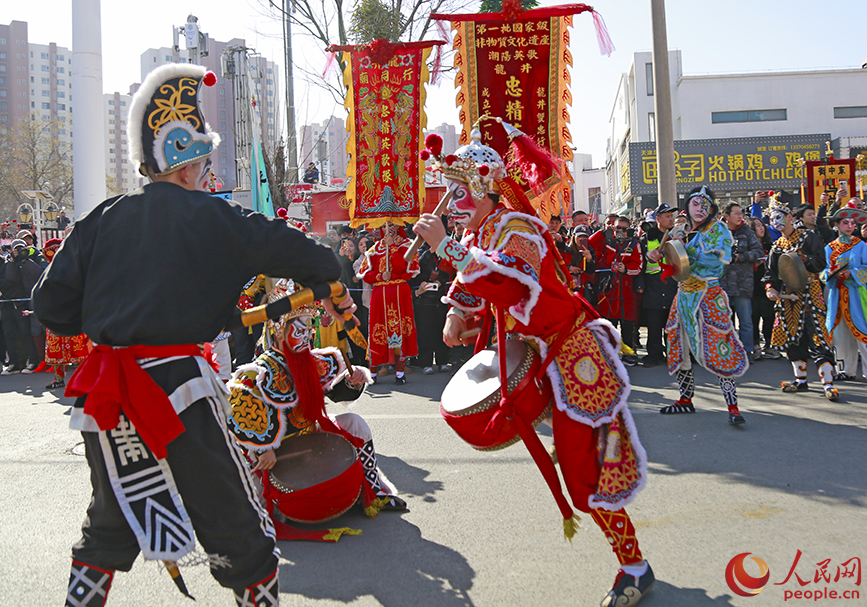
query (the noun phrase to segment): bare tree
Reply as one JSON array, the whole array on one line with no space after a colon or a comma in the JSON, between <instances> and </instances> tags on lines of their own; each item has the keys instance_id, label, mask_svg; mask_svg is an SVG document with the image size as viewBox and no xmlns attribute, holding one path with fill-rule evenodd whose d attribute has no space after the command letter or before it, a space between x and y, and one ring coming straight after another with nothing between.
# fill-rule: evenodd
<instances>
[{"instance_id":1,"label":"bare tree","mask_svg":"<svg viewBox=\"0 0 867 607\"><path fill-rule=\"evenodd\" d=\"M0 134L0 216L7 217L13 214L21 203L27 202L21 190L43 190L49 192L59 206L71 203L73 188L72 145L58 137L59 128L68 128L68 124L62 124L55 120L45 120L34 113L30 120L10 125Z\"/></svg>"},{"instance_id":2,"label":"bare tree","mask_svg":"<svg viewBox=\"0 0 867 607\"><path fill-rule=\"evenodd\" d=\"M289 20L305 35L312 39L324 49L330 45L367 44L377 37L406 42L435 38L433 20L429 17L433 13L451 13L466 12L477 3L470 0L357 0L352 6L345 0L293 0ZM336 102L342 104L345 96L342 74L346 65L341 61L339 71L328 80L323 79L321 74L299 65L294 66L302 73L309 84L325 88L331 93ZM285 16L282 0L259 0L262 6L272 17L282 20Z\"/></svg>"}]
</instances>

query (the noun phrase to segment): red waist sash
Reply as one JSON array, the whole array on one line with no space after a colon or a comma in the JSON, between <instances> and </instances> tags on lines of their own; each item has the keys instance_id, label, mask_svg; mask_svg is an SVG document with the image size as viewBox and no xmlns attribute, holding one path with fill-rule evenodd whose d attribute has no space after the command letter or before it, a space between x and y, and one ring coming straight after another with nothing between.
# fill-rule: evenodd
<instances>
[{"instance_id":1,"label":"red waist sash","mask_svg":"<svg viewBox=\"0 0 867 607\"><path fill-rule=\"evenodd\" d=\"M186 345L152 346L141 345L117 348L98 344L72 376L65 390L65 397L87 396L83 412L95 419L100 430L107 431L116 428L119 422L119 414L123 411L158 460L167 456L166 445L185 430L165 391L136 363L136 358L165 358L179 356L202 356L199 347L193 344Z\"/></svg>"}]
</instances>

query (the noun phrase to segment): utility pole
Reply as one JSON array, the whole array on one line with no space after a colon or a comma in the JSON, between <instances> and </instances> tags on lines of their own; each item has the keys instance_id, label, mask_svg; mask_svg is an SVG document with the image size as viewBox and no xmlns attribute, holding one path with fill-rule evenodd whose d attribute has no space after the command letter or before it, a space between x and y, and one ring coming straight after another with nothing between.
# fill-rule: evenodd
<instances>
[{"instance_id":1,"label":"utility pole","mask_svg":"<svg viewBox=\"0 0 867 607\"><path fill-rule=\"evenodd\" d=\"M674 147L670 73L668 55L664 0L651 0L652 36L653 40L652 57L656 130L656 154L658 170L657 190L658 194L658 203L667 203L676 209L678 205L676 190L675 154Z\"/></svg>"},{"instance_id":2,"label":"utility pole","mask_svg":"<svg viewBox=\"0 0 867 607\"><path fill-rule=\"evenodd\" d=\"M286 174L287 179L292 185L300 182L299 174L295 120L294 88L291 31L291 20L292 0L283 0L283 14L284 54L287 122L287 156L288 170Z\"/></svg>"},{"instance_id":3,"label":"utility pole","mask_svg":"<svg viewBox=\"0 0 867 607\"><path fill-rule=\"evenodd\" d=\"M105 178L105 132L103 110L101 39L101 13L100 0L72 0L72 27L73 39L71 79L76 101L73 125L73 139L75 143L75 151L73 155L74 189L74 215L76 219L85 213L97 207L106 197Z\"/></svg>"}]
</instances>

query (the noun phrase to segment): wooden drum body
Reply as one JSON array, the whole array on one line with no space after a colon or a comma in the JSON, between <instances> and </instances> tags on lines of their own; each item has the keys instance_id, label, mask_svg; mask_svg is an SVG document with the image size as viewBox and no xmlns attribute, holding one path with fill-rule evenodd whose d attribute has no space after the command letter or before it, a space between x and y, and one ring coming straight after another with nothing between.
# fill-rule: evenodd
<instances>
[{"instance_id":1,"label":"wooden drum body","mask_svg":"<svg viewBox=\"0 0 867 607\"><path fill-rule=\"evenodd\" d=\"M324 432L316 432L287 438L276 451L277 463L268 473L268 481L266 485L266 498L274 502L279 510L290 520L308 523L317 523L332 519L346 512L359 499L363 481L363 469L353 446L340 435Z\"/></svg>"},{"instance_id":2,"label":"wooden drum body","mask_svg":"<svg viewBox=\"0 0 867 607\"><path fill-rule=\"evenodd\" d=\"M478 450L498 450L520 441L516 420L507 418L500 428L489 427L489 423L500 409L499 403L501 398L498 349L494 346L481 351L464 364L450 381L443 392L440 409L445 420L462 439ZM538 386L535 380L542 363L541 357L526 342L516 339L505 340L506 348L506 363L508 392L515 411L528 426L535 427L546 417L550 415L553 393L550 382L544 373Z\"/></svg>"}]
</instances>

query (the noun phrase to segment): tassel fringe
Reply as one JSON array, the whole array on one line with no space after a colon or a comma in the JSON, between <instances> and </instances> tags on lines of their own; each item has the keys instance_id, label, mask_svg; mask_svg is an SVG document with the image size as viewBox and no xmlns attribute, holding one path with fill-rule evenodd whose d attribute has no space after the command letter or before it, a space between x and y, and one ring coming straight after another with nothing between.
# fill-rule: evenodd
<instances>
[{"instance_id":1,"label":"tassel fringe","mask_svg":"<svg viewBox=\"0 0 867 607\"><path fill-rule=\"evenodd\" d=\"M601 54L608 56L615 50L615 48L602 16L596 11L592 9L592 14L598 42Z\"/></svg>"},{"instance_id":2,"label":"tassel fringe","mask_svg":"<svg viewBox=\"0 0 867 607\"><path fill-rule=\"evenodd\" d=\"M573 514L570 518L564 519L563 523L564 531L564 537L571 542L576 532L579 527L580 518L577 514Z\"/></svg>"},{"instance_id":3,"label":"tassel fringe","mask_svg":"<svg viewBox=\"0 0 867 607\"><path fill-rule=\"evenodd\" d=\"M329 529L327 534L323 536L323 540L335 542L338 541L341 536L346 535L359 535L363 532L360 530L352 529L347 527L341 528L333 528Z\"/></svg>"},{"instance_id":4,"label":"tassel fringe","mask_svg":"<svg viewBox=\"0 0 867 607\"><path fill-rule=\"evenodd\" d=\"M381 509L386 505L390 498L379 498L371 501L370 505L364 508L364 514L370 518L376 518Z\"/></svg>"}]
</instances>

